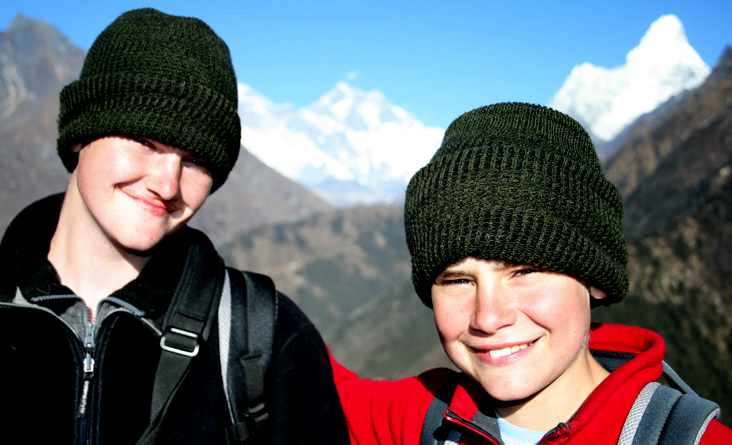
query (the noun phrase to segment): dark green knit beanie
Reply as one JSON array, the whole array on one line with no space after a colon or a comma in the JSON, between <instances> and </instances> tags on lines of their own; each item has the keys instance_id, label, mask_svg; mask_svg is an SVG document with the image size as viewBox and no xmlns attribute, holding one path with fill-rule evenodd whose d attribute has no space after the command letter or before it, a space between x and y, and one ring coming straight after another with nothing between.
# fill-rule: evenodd
<instances>
[{"instance_id":1,"label":"dark green knit beanie","mask_svg":"<svg viewBox=\"0 0 732 445\"><path fill-rule=\"evenodd\" d=\"M87 55L79 79L66 86L61 92L57 148L65 167L71 172L76 167L78 155L69 149L75 144L88 142L100 137L111 135L146 137L191 152L209 163L213 176L212 192L223 185L239 154L241 127L237 111L238 101L236 78L227 45L200 19L168 15L153 9L140 9L123 13L98 36Z\"/></svg>"},{"instance_id":2,"label":"dark green knit beanie","mask_svg":"<svg viewBox=\"0 0 732 445\"><path fill-rule=\"evenodd\" d=\"M460 116L447 129L440 147L429 163L414 175L407 189L405 205L405 228L412 259L413 282L418 295L431 308L431 287L436 277L448 266L468 256L531 265L571 275L606 292L608 297L596 303L607 305L622 300L627 292L627 251L622 229L623 203L618 190L605 178L593 144L584 129L570 117L549 108L529 104L505 103L480 108Z\"/></svg>"}]
</instances>

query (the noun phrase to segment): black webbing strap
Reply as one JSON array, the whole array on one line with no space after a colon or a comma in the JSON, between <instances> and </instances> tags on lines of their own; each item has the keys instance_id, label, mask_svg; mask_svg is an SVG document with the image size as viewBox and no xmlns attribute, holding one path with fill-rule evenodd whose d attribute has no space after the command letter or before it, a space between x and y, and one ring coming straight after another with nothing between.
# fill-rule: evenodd
<instances>
[{"instance_id":1,"label":"black webbing strap","mask_svg":"<svg viewBox=\"0 0 732 445\"><path fill-rule=\"evenodd\" d=\"M233 417L233 425L226 430L227 443L231 445L241 443L252 437L256 437L255 431L265 423L269 416L267 403L266 382L273 349L275 325L277 316L277 296L273 281L268 276L247 272L243 273L230 269L232 296L229 366L227 373L227 387L230 405ZM246 323L245 327L238 325L236 320Z\"/></svg>"},{"instance_id":2,"label":"black webbing strap","mask_svg":"<svg viewBox=\"0 0 732 445\"><path fill-rule=\"evenodd\" d=\"M208 339L222 290L225 270L222 259L217 255L207 254L212 251L194 244L189 250L183 274L165 317L163 333L160 344L162 349L154 383L149 425L137 443L141 445L150 445L155 443L163 420L177 391L181 386L190 368L191 361L197 354L200 346Z\"/></svg>"}]
</instances>

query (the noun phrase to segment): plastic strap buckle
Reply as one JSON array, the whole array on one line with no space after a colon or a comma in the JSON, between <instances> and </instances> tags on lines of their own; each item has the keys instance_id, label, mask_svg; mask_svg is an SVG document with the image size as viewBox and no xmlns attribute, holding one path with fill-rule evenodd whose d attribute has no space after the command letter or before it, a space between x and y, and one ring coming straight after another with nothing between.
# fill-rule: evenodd
<instances>
[{"instance_id":1,"label":"plastic strap buckle","mask_svg":"<svg viewBox=\"0 0 732 445\"><path fill-rule=\"evenodd\" d=\"M170 327L168 331L161 336L160 346L163 350L189 357L193 357L197 355L199 351L199 338L198 334L173 327ZM171 334L176 334L170 337L176 345L169 345L167 337ZM194 342L190 348L183 349L191 343L189 339L192 339ZM177 339L174 337L178 336Z\"/></svg>"}]
</instances>

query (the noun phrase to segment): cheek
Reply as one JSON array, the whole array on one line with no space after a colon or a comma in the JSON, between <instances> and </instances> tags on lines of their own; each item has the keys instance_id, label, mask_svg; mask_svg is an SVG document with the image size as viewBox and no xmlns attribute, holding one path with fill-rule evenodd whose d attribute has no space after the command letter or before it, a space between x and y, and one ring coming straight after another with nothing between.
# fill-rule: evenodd
<instances>
[{"instance_id":1,"label":"cheek","mask_svg":"<svg viewBox=\"0 0 732 445\"><path fill-rule=\"evenodd\" d=\"M458 305L453 301L449 302L443 299L433 299L433 307L435 323L439 335L443 344L455 341L464 331L468 330L470 319L468 312L462 306Z\"/></svg>"},{"instance_id":2,"label":"cheek","mask_svg":"<svg viewBox=\"0 0 732 445\"><path fill-rule=\"evenodd\" d=\"M94 188L102 187L106 184L114 184L130 182L142 175L142 168L144 161L135 158L134 154L124 148L98 143L98 146L83 148L80 152L76 169L79 182L86 184Z\"/></svg>"},{"instance_id":3,"label":"cheek","mask_svg":"<svg viewBox=\"0 0 732 445\"><path fill-rule=\"evenodd\" d=\"M96 157L82 150L75 172L79 189L84 196L94 195L98 191L104 187L103 181L113 177L113 172L107 170L105 162L100 162Z\"/></svg>"},{"instance_id":4,"label":"cheek","mask_svg":"<svg viewBox=\"0 0 732 445\"><path fill-rule=\"evenodd\" d=\"M539 325L558 336L566 337L574 339L584 338L589 330L591 320L589 302L589 297L584 295L581 288L572 286L559 287L549 295L544 294L542 298L537 298L530 307L523 311L532 318L533 322Z\"/></svg>"},{"instance_id":5,"label":"cheek","mask_svg":"<svg viewBox=\"0 0 732 445\"><path fill-rule=\"evenodd\" d=\"M181 180L181 192L186 205L194 212L198 210L203 204L209 195L213 182L211 175L207 170L192 168L183 170Z\"/></svg>"},{"instance_id":6,"label":"cheek","mask_svg":"<svg viewBox=\"0 0 732 445\"><path fill-rule=\"evenodd\" d=\"M566 324L567 319L569 319L569 312L567 306L563 302L564 298L559 295L548 295L544 294L539 297L526 301L523 312L527 314L531 314L531 317L534 322L547 328L553 325L557 325L561 326Z\"/></svg>"}]
</instances>

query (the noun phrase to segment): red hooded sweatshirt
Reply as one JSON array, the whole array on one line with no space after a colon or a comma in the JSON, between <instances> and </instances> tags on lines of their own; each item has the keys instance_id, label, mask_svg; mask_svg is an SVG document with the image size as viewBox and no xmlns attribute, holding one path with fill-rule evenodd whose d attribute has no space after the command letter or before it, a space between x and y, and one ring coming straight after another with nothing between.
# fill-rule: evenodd
<instances>
[{"instance_id":1,"label":"red hooded sweatshirt","mask_svg":"<svg viewBox=\"0 0 732 445\"><path fill-rule=\"evenodd\" d=\"M659 378L663 369L662 360L665 354L665 342L658 334L636 327L594 324L590 336L590 349L597 360L604 366L612 369L621 363L590 395L573 417L545 435L540 444L589 444L593 445L616 444L627 415L636 398L645 385ZM457 373L447 369L434 369L417 376L394 381L361 379L331 358L335 380L342 402L353 444L362 445L381 444L418 445L427 411L440 387ZM494 412L490 407L490 397L466 375L460 374L458 384L448 408L443 415L448 421L461 426L464 431L459 440L460 444L502 444ZM702 437L701 444L732 444L732 430L713 419ZM477 408L483 404L483 413Z\"/></svg>"}]
</instances>

